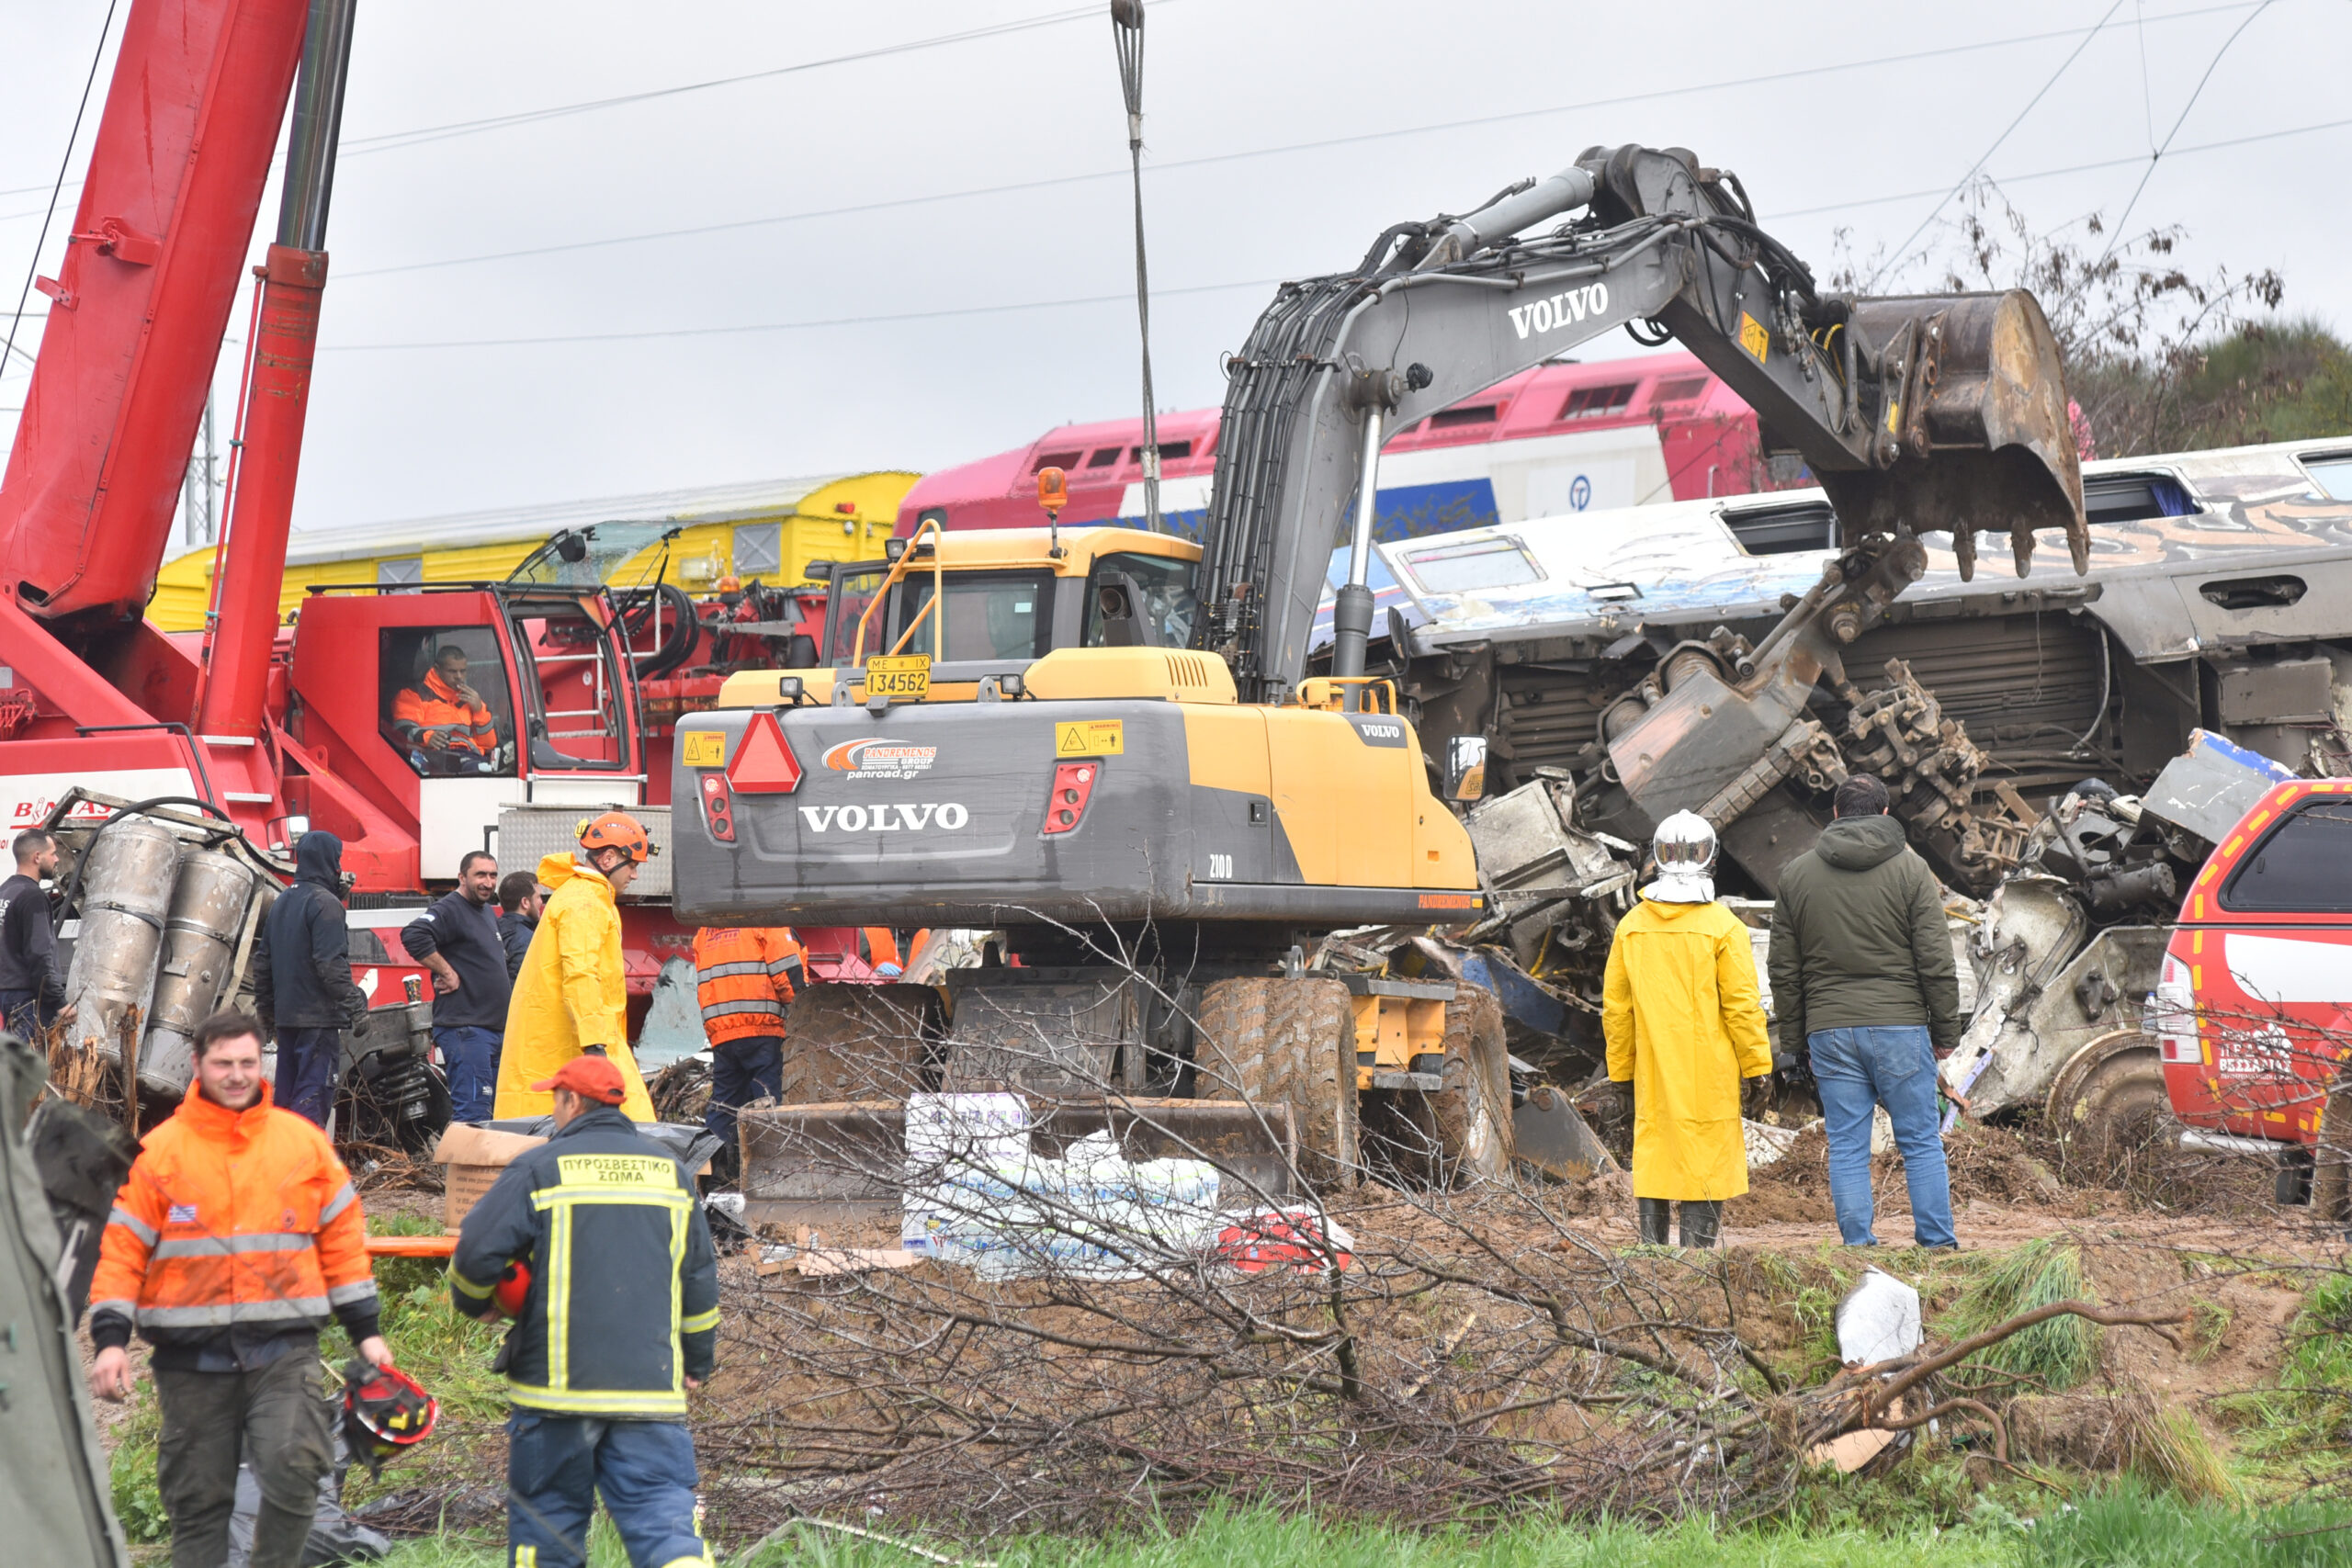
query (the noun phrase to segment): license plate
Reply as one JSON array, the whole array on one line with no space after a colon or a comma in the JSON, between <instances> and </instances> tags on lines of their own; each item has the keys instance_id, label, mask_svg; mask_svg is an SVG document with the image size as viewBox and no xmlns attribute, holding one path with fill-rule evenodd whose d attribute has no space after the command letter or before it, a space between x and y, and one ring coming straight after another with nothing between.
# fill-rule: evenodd
<instances>
[{"instance_id":1,"label":"license plate","mask_svg":"<svg viewBox=\"0 0 2352 1568\"><path fill-rule=\"evenodd\" d=\"M869 697L879 695L890 700L921 701L928 697L931 663L931 655L875 656L866 663L865 691Z\"/></svg>"}]
</instances>

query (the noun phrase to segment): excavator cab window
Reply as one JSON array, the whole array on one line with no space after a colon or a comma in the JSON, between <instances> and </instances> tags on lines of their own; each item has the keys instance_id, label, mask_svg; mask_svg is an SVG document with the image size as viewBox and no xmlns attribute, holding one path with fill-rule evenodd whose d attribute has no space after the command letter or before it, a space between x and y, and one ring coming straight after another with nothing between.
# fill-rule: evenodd
<instances>
[{"instance_id":1,"label":"excavator cab window","mask_svg":"<svg viewBox=\"0 0 2352 1568\"><path fill-rule=\"evenodd\" d=\"M380 731L422 777L481 776L513 772L514 728L512 694L494 631L487 625L386 627L379 632Z\"/></svg>"},{"instance_id":2,"label":"excavator cab window","mask_svg":"<svg viewBox=\"0 0 2352 1568\"><path fill-rule=\"evenodd\" d=\"M821 663L835 669L852 664L858 623L873 601L889 570L888 561L835 568L830 579L827 616ZM869 643L878 635L879 622L868 627Z\"/></svg>"},{"instance_id":3,"label":"excavator cab window","mask_svg":"<svg viewBox=\"0 0 2352 1568\"><path fill-rule=\"evenodd\" d=\"M531 770L622 769L629 762L629 746L623 718L626 678L615 661L611 634L580 602L533 601L512 607L512 630L522 661L526 754Z\"/></svg>"},{"instance_id":4,"label":"excavator cab window","mask_svg":"<svg viewBox=\"0 0 2352 1568\"><path fill-rule=\"evenodd\" d=\"M941 662L1041 658L1050 648L1054 579L1046 572L968 571L945 576L945 649L938 647L937 620L926 616L902 651L929 654ZM904 578L894 597L889 641L891 645L931 601L934 585L930 576L918 572ZM868 646L867 654L884 650Z\"/></svg>"},{"instance_id":5,"label":"excavator cab window","mask_svg":"<svg viewBox=\"0 0 2352 1568\"><path fill-rule=\"evenodd\" d=\"M1103 556L1095 562L1088 581L1083 647L1128 646L1186 648L1196 606L1193 562L1147 555L1121 553Z\"/></svg>"}]
</instances>

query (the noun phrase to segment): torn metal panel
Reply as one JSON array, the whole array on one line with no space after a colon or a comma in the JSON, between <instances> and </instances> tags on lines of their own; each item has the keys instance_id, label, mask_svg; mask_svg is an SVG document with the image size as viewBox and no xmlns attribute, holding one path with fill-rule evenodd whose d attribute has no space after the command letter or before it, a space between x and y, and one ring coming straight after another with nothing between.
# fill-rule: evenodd
<instances>
[{"instance_id":1,"label":"torn metal panel","mask_svg":"<svg viewBox=\"0 0 2352 1568\"><path fill-rule=\"evenodd\" d=\"M2143 813L2185 829L2209 843L2218 843L2271 786L2294 776L2292 770L2208 730L2193 730L2188 750L2167 763L2143 798Z\"/></svg>"}]
</instances>

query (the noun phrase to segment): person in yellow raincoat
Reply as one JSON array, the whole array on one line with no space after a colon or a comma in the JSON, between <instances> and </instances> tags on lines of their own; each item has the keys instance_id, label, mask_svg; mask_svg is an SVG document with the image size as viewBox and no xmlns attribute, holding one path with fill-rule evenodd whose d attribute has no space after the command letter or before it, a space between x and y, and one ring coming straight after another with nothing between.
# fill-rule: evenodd
<instances>
[{"instance_id":1,"label":"person in yellow raincoat","mask_svg":"<svg viewBox=\"0 0 2352 1568\"><path fill-rule=\"evenodd\" d=\"M632 1121L652 1122L654 1111L628 1041L626 978L616 898L653 852L643 826L626 813L607 812L585 826L579 852L548 855L540 862L537 878L551 891L512 990L493 1111L499 1120L550 1113L553 1094L533 1090L589 1047L601 1047L620 1073L625 1090L620 1108Z\"/></svg>"},{"instance_id":2,"label":"person in yellow raincoat","mask_svg":"<svg viewBox=\"0 0 2352 1568\"><path fill-rule=\"evenodd\" d=\"M1682 811L1661 823L1653 848L1660 874L1617 927L1605 970L1602 1019L1610 1079L1632 1085L1634 1129L1632 1179L1644 1244L1666 1245L1671 1203L1681 1202L1680 1245L1709 1248L1719 1244L1722 1201L1748 1191L1742 1116L1743 1079L1762 1086L1773 1066L1747 928L1715 897L1711 874L1717 846L1714 829L1697 815Z\"/></svg>"}]
</instances>

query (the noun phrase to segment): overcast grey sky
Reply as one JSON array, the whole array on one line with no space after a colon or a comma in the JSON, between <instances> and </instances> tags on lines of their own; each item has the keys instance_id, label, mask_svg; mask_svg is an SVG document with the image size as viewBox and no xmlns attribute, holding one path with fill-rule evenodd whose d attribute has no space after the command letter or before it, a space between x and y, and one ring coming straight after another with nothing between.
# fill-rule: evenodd
<instances>
[{"instance_id":1,"label":"overcast grey sky","mask_svg":"<svg viewBox=\"0 0 2352 1568\"><path fill-rule=\"evenodd\" d=\"M329 244L333 258L296 521L304 529L704 483L877 468L937 468L1027 441L1056 422L1128 414L1138 397L1124 123L1106 11L1039 0L918 0L885 6L526 0L361 0ZM1454 0L1442 4L1154 0L1148 16L1146 175L1159 402L1184 408L1219 400L1218 354L1238 344L1275 280L1345 268L1387 223L1469 207L1516 176L1551 173L1593 143L1681 144L1739 174L1770 227L1823 271L1841 226L1860 253L1902 242L1978 161L2041 228L2118 214L2147 175L2131 225L2186 224L2185 265L2282 271L2289 310L2344 325L2352 5L2346 0L1983 0L1964 6L1683 4L1668 8ZM107 11L106 0L8 6L0 58L0 311L13 308ZM399 134L802 64L1030 18L1066 17L1034 28L460 135ZM76 195L70 179L40 266L52 273ZM21 404L25 376L17 362L0 378L0 408ZM69 175L82 173L113 39ZM239 364L230 349L217 378L226 420ZM1634 351L1622 337L1581 351L1589 357Z\"/></svg>"}]
</instances>

